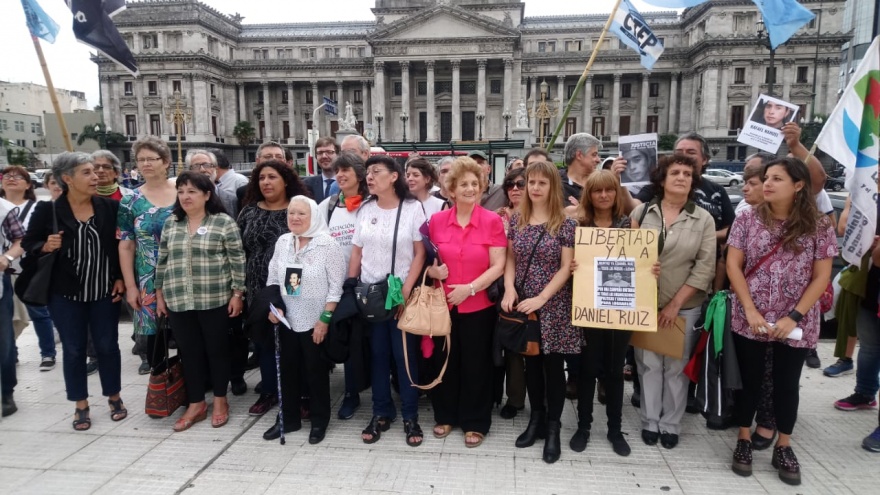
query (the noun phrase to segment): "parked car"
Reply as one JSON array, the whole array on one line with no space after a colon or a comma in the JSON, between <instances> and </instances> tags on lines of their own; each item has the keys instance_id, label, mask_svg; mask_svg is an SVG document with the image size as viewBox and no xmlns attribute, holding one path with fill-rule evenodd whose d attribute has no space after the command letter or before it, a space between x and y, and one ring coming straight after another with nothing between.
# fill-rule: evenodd
<instances>
[{"instance_id":1,"label":"parked car","mask_svg":"<svg viewBox=\"0 0 880 495\"><path fill-rule=\"evenodd\" d=\"M742 174L735 173L722 169L706 169L702 175L703 179L708 180L717 184L730 187L742 184L744 182Z\"/></svg>"},{"instance_id":2,"label":"parked car","mask_svg":"<svg viewBox=\"0 0 880 495\"><path fill-rule=\"evenodd\" d=\"M843 191L845 188L845 182L844 178L840 177L837 178L828 176L824 185L824 189L830 191Z\"/></svg>"},{"instance_id":3,"label":"parked car","mask_svg":"<svg viewBox=\"0 0 880 495\"><path fill-rule=\"evenodd\" d=\"M43 187L42 186L42 181L38 176L37 174L33 172L29 172L30 179L35 188Z\"/></svg>"}]
</instances>

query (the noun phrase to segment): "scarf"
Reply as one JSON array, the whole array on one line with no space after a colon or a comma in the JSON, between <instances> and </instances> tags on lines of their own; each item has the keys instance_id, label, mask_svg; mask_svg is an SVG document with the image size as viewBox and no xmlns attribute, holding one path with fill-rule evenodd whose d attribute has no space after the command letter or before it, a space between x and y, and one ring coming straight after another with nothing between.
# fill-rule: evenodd
<instances>
[{"instance_id":1,"label":"scarf","mask_svg":"<svg viewBox=\"0 0 880 495\"><path fill-rule=\"evenodd\" d=\"M108 186L104 186L98 185L97 188L97 194L101 196L110 196L116 193L119 188L119 184L115 182Z\"/></svg>"},{"instance_id":2,"label":"scarf","mask_svg":"<svg viewBox=\"0 0 880 495\"><path fill-rule=\"evenodd\" d=\"M345 206L348 212L352 212L357 210L361 204L363 199L361 195L356 195L351 197L347 197L342 193L340 191L339 198Z\"/></svg>"},{"instance_id":3,"label":"scarf","mask_svg":"<svg viewBox=\"0 0 880 495\"><path fill-rule=\"evenodd\" d=\"M299 195L292 198L289 202L301 202L309 205L311 213L311 221L307 230L301 234L293 234L294 248L294 253L299 253L300 249L300 238L304 237L310 239L322 234L329 234L329 228L326 221L323 216L319 214L317 202L303 195Z\"/></svg>"}]
</instances>

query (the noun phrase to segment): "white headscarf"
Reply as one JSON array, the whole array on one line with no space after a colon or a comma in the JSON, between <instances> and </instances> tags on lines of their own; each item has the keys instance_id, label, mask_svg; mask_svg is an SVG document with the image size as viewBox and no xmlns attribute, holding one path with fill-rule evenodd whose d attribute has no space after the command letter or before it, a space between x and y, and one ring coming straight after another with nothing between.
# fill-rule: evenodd
<instances>
[{"instance_id":1,"label":"white headscarf","mask_svg":"<svg viewBox=\"0 0 880 495\"><path fill-rule=\"evenodd\" d=\"M309 206L311 213L311 218L309 227L305 233L299 235L291 233L293 237L294 245L294 252L298 253L300 249L300 238L304 237L312 239L323 234L329 235L330 231L328 226L322 215L319 214L317 202L308 197L303 195L299 195L292 198L288 207L288 212L291 205L295 202L305 203Z\"/></svg>"}]
</instances>

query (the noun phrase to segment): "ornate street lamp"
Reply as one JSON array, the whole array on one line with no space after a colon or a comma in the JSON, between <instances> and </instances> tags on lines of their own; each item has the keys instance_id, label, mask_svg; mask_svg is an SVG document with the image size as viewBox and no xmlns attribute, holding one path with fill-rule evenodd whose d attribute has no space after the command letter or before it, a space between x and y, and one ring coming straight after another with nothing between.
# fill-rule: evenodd
<instances>
[{"instance_id":1,"label":"ornate street lamp","mask_svg":"<svg viewBox=\"0 0 880 495\"><path fill-rule=\"evenodd\" d=\"M482 141L483 140L482 133L482 125L484 118L485 120L485 116L486 115L481 112L480 112L476 114L476 119L478 120L479 124L479 134L478 141Z\"/></svg>"},{"instance_id":2,"label":"ornate street lamp","mask_svg":"<svg viewBox=\"0 0 880 495\"><path fill-rule=\"evenodd\" d=\"M407 122L409 119L408 115L405 111L400 113L400 119L402 122L403 126L402 131L403 129L403 142L407 142L406 133Z\"/></svg>"},{"instance_id":3,"label":"ornate street lamp","mask_svg":"<svg viewBox=\"0 0 880 495\"><path fill-rule=\"evenodd\" d=\"M547 102L547 97L549 93L549 84L542 80L540 87L540 102L534 112L533 116L537 118L539 123L539 147L545 147L545 122L549 125L549 119L557 114L558 108L556 104Z\"/></svg>"},{"instance_id":4,"label":"ornate street lamp","mask_svg":"<svg viewBox=\"0 0 880 495\"><path fill-rule=\"evenodd\" d=\"M508 132L509 128L509 121L512 117L511 113L510 113L509 109L505 109L505 110L502 115L503 120L504 118L505 124L505 135L504 139L508 141L509 136Z\"/></svg>"},{"instance_id":5,"label":"ornate street lamp","mask_svg":"<svg viewBox=\"0 0 880 495\"><path fill-rule=\"evenodd\" d=\"M111 132L111 128L108 126L104 126L103 131L100 124L96 124L94 128L95 134L98 139L99 145L101 149L107 149L107 137Z\"/></svg>"},{"instance_id":6,"label":"ornate street lamp","mask_svg":"<svg viewBox=\"0 0 880 495\"><path fill-rule=\"evenodd\" d=\"M377 144L381 144L382 140L382 130L381 123L382 125L383 116L380 112L376 112L375 116L373 117L376 119L378 128L378 135Z\"/></svg>"},{"instance_id":7,"label":"ornate street lamp","mask_svg":"<svg viewBox=\"0 0 880 495\"><path fill-rule=\"evenodd\" d=\"M181 108L181 104L184 103L178 90L173 93L173 100L174 108L167 113L167 118L169 122L173 124L175 130L178 153L178 158L177 163L171 175L176 176L178 169L183 170L184 166L182 148L182 133L184 128L184 124L191 121L193 114L191 108Z\"/></svg>"},{"instance_id":8,"label":"ornate street lamp","mask_svg":"<svg viewBox=\"0 0 880 495\"><path fill-rule=\"evenodd\" d=\"M756 23L757 29L757 36L760 43L769 49L770 56L769 61L768 91L768 95L773 96L773 92L776 75L775 70L775 49L772 48L769 36L769 31L767 31L765 37L765 24L762 18Z\"/></svg>"}]
</instances>

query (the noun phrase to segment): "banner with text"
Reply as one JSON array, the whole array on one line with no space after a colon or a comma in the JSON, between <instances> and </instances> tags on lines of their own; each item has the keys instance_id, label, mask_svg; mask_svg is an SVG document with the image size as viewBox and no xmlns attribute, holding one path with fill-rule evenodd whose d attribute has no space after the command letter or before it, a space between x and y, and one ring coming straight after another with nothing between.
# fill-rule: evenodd
<instances>
[{"instance_id":1,"label":"banner with text","mask_svg":"<svg viewBox=\"0 0 880 495\"><path fill-rule=\"evenodd\" d=\"M658 257L658 232L648 229L612 229L580 227L576 233L575 256L578 266L574 274L572 322L576 326L615 330L628 330L650 332L657 332L657 284L651 270Z\"/></svg>"}]
</instances>

